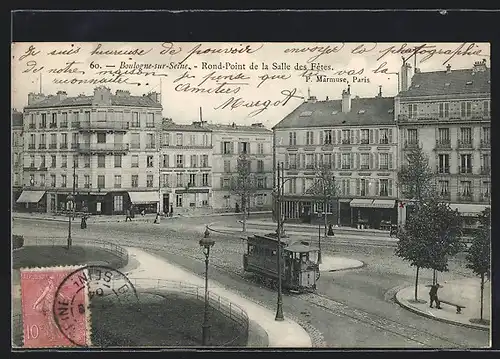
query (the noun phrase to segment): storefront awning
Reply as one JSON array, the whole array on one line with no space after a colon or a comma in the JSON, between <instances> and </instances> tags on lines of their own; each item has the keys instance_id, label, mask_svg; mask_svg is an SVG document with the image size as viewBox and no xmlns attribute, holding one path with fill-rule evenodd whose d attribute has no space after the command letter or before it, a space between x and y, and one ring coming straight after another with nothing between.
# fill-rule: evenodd
<instances>
[{"instance_id":1,"label":"storefront awning","mask_svg":"<svg viewBox=\"0 0 500 359\"><path fill-rule=\"evenodd\" d=\"M338 200L340 201L338 202L343 203L350 203L351 201L351 199L342 198Z\"/></svg>"},{"instance_id":2,"label":"storefront awning","mask_svg":"<svg viewBox=\"0 0 500 359\"><path fill-rule=\"evenodd\" d=\"M159 197L158 192L128 192L130 197L131 202L135 204L144 204L155 203L159 201Z\"/></svg>"},{"instance_id":3,"label":"storefront awning","mask_svg":"<svg viewBox=\"0 0 500 359\"><path fill-rule=\"evenodd\" d=\"M16 203L38 203L41 199L45 193L45 191L32 191L24 190L21 194L19 198L17 199Z\"/></svg>"},{"instance_id":4,"label":"storefront awning","mask_svg":"<svg viewBox=\"0 0 500 359\"><path fill-rule=\"evenodd\" d=\"M395 206L395 200L374 200L371 206L371 207L376 208L394 208Z\"/></svg>"},{"instance_id":5,"label":"storefront awning","mask_svg":"<svg viewBox=\"0 0 500 359\"><path fill-rule=\"evenodd\" d=\"M353 199L350 203L350 207L362 207L367 208L372 207L372 203L374 201L371 199Z\"/></svg>"},{"instance_id":6,"label":"storefront awning","mask_svg":"<svg viewBox=\"0 0 500 359\"><path fill-rule=\"evenodd\" d=\"M459 213L463 216L476 216L478 215L487 208L491 206L487 205L469 204L450 204L450 209L454 210L458 209Z\"/></svg>"}]
</instances>

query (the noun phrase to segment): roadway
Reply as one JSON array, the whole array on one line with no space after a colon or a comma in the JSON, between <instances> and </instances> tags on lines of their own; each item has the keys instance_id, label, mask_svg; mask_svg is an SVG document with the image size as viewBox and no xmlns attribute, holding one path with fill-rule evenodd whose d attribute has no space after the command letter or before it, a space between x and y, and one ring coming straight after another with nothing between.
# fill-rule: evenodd
<instances>
[{"instance_id":1,"label":"roadway","mask_svg":"<svg viewBox=\"0 0 500 359\"><path fill-rule=\"evenodd\" d=\"M408 348L432 347L437 348L474 348L487 346L490 342L488 332L443 323L419 316L400 307L392 299L398 288L414 284L414 269L394 255L394 245L383 245L366 237L344 240L338 235L322 243L324 255L338 255L363 261L367 265L360 269L321 274L318 284L318 294L284 295L284 309L285 315L297 320L311 333L316 344L331 347L385 348L391 347ZM164 220L160 225L136 222L118 223L94 223L86 230L81 230L78 225L74 226L74 237L96 238L126 246L139 247L201 276L204 272L203 255L198 243L202 236L205 224L216 222L222 226L238 228L235 217L184 218ZM211 278L223 284L232 290L269 308L276 308L276 292L260 285L242 271L242 255L244 251L244 242L236 236L211 233L216 242L211 254ZM14 219L12 233L26 235L38 235L67 236L67 223L35 220ZM472 275L465 267L463 255L449 263L450 271L439 276L440 282ZM431 271L421 271L421 281L430 281L432 277Z\"/></svg>"}]
</instances>

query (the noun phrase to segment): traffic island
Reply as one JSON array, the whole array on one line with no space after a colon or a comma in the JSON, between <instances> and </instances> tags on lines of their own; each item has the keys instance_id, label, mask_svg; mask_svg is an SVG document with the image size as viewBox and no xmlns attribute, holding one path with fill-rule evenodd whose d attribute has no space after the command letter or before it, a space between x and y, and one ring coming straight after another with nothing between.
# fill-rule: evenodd
<instances>
[{"instance_id":1,"label":"traffic island","mask_svg":"<svg viewBox=\"0 0 500 359\"><path fill-rule=\"evenodd\" d=\"M333 272L345 270L361 268L365 266L364 262L354 259L340 257L332 256L322 256L322 262L319 266L320 272Z\"/></svg>"},{"instance_id":2,"label":"traffic island","mask_svg":"<svg viewBox=\"0 0 500 359\"><path fill-rule=\"evenodd\" d=\"M465 279L449 281L440 283L440 288L438 292L438 296L441 303L440 309L435 306L432 309L429 302L421 298L429 298L429 288L426 283L419 285L417 291L417 299L415 302L415 286L409 286L398 291L395 296L395 301L402 307L422 316L447 323L486 331L490 330L490 320L491 292L490 282L485 283L483 309L483 320L480 320L480 279L472 278ZM453 304L461 306L460 310Z\"/></svg>"}]
</instances>

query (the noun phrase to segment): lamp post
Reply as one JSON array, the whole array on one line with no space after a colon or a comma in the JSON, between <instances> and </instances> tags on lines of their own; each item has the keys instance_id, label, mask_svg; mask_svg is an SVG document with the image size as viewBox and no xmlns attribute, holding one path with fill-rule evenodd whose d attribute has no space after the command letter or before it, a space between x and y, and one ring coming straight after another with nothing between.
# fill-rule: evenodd
<instances>
[{"instance_id":1,"label":"lamp post","mask_svg":"<svg viewBox=\"0 0 500 359\"><path fill-rule=\"evenodd\" d=\"M208 331L210 326L208 320L208 305L209 301L208 286L208 270L210 250L213 245L214 247L215 241L209 238L210 234L208 230L206 230L203 238L199 242L200 246L203 248L203 252L205 256L205 293L204 314L204 318L202 326L202 342L204 346L208 345L208 335L209 335Z\"/></svg>"},{"instance_id":2,"label":"lamp post","mask_svg":"<svg viewBox=\"0 0 500 359\"><path fill-rule=\"evenodd\" d=\"M71 229L72 215L72 211L71 211L74 200L74 196L71 194L69 194L66 199L67 201L67 207L69 207L68 212L68 230L67 245L67 249L69 250L72 244Z\"/></svg>"}]
</instances>

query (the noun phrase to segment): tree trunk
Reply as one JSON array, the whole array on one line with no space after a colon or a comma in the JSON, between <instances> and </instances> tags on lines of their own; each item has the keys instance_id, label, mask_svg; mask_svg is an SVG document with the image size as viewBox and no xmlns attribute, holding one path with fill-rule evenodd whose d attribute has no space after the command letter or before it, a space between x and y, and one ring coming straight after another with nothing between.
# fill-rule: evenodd
<instances>
[{"instance_id":1,"label":"tree trunk","mask_svg":"<svg viewBox=\"0 0 500 359\"><path fill-rule=\"evenodd\" d=\"M483 307L484 299L484 281L485 277L484 274L485 273L481 274L481 278L480 295L480 316L481 322L483 319L483 311L484 305Z\"/></svg>"},{"instance_id":2,"label":"tree trunk","mask_svg":"<svg viewBox=\"0 0 500 359\"><path fill-rule=\"evenodd\" d=\"M327 232L328 222L326 206L327 206L327 201L325 197L324 206L324 235L325 239L327 236Z\"/></svg>"},{"instance_id":3,"label":"tree trunk","mask_svg":"<svg viewBox=\"0 0 500 359\"><path fill-rule=\"evenodd\" d=\"M246 227L247 215L247 211L246 206L247 208L245 197L244 199L244 195L242 198L242 202L243 220L243 232L246 233Z\"/></svg>"},{"instance_id":4,"label":"tree trunk","mask_svg":"<svg viewBox=\"0 0 500 359\"><path fill-rule=\"evenodd\" d=\"M416 269L416 274L415 285L414 298L416 302L418 299L418 287L419 271L419 266L417 266Z\"/></svg>"}]
</instances>

